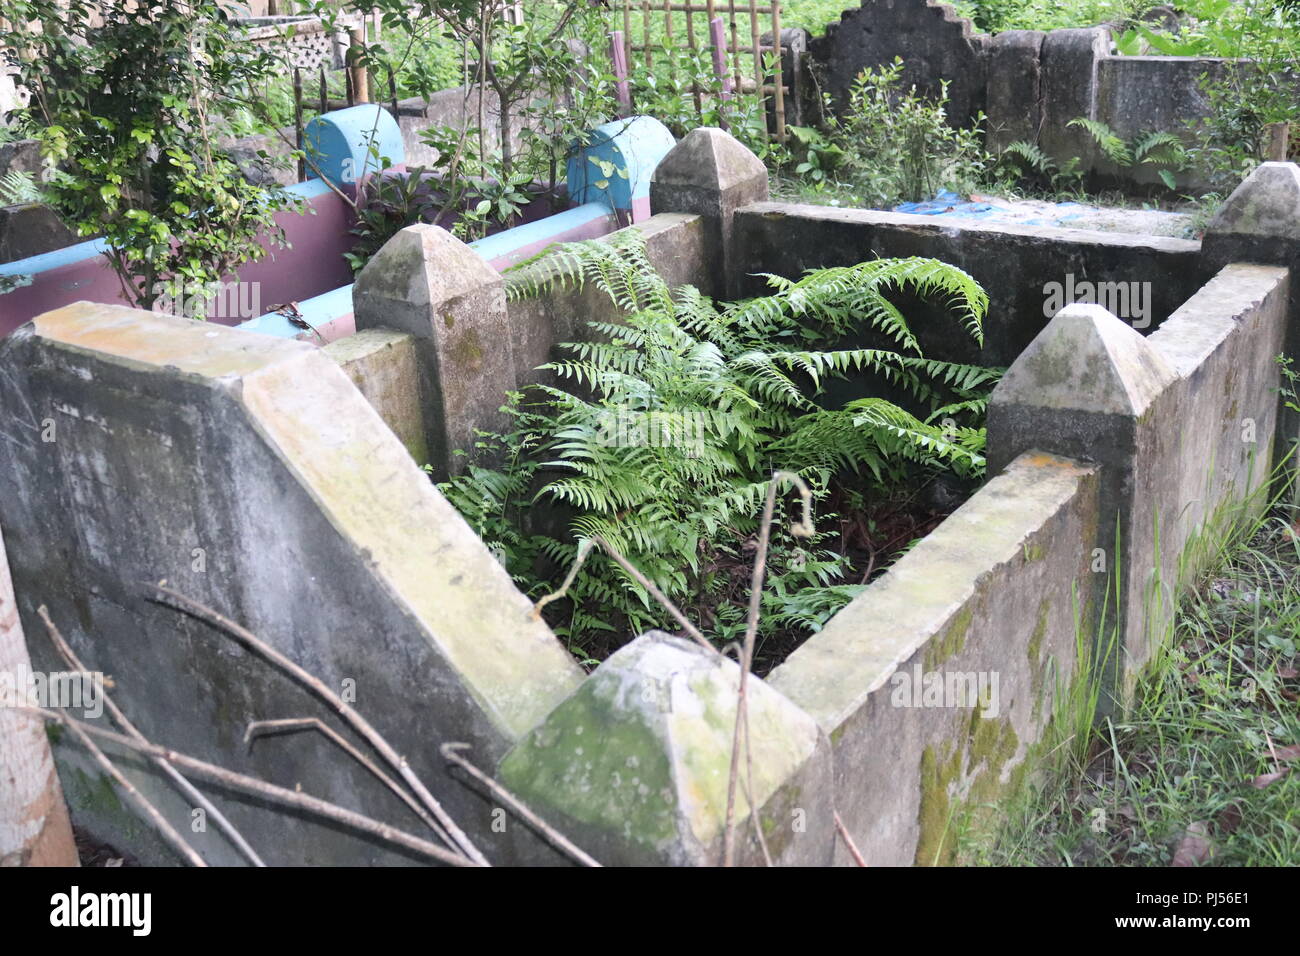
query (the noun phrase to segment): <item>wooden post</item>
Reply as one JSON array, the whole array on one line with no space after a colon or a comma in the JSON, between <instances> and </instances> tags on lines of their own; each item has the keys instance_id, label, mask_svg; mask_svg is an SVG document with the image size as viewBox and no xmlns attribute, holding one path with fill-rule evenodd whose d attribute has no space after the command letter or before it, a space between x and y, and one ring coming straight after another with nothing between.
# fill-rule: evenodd
<instances>
[{"instance_id":1,"label":"wooden post","mask_svg":"<svg viewBox=\"0 0 1300 956\"><path fill-rule=\"evenodd\" d=\"M709 23L713 69L719 83L719 127L724 130L730 130L725 111L726 104L732 97L731 81L727 65L727 58L725 24L721 17L713 17Z\"/></svg>"},{"instance_id":2,"label":"wooden post","mask_svg":"<svg viewBox=\"0 0 1300 956\"><path fill-rule=\"evenodd\" d=\"M772 13L773 44L775 55L774 78L774 105L776 121L776 130L778 141L784 143L786 138L782 59L781 20L780 0L773 0Z\"/></svg>"},{"instance_id":3,"label":"wooden post","mask_svg":"<svg viewBox=\"0 0 1300 956\"><path fill-rule=\"evenodd\" d=\"M733 90L740 91L742 84L741 62L737 23L736 0L728 0L728 7L730 26L730 51L733 55L733 67L734 71Z\"/></svg>"},{"instance_id":4,"label":"wooden post","mask_svg":"<svg viewBox=\"0 0 1300 956\"><path fill-rule=\"evenodd\" d=\"M751 48L753 60L755 91L761 102L763 98L764 74L760 45L759 15L757 5L757 0L749 0L749 10L751 25ZM767 130L766 121L760 124L764 139L767 139Z\"/></svg>"},{"instance_id":5,"label":"wooden post","mask_svg":"<svg viewBox=\"0 0 1300 956\"><path fill-rule=\"evenodd\" d=\"M651 11L650 0L643 0L642 5L643 42L645 63L648 71L653 69L653 54L651 40Z\"/></svg>"},{"instance_id":6,"label":"wooden post","mask_svg":"<svg viewBox=\"0 0 1300 956\"><path fill-rule=\"evenodd\" d=\"M1289 149L1289 122L1281 122L1268 125L1265 130L1266 142L1264 160L1269 161L1286 162Z\"/></svg>"},{"instance_id":7,"label":"wooden post","mask_svg":"<svg viewBox=\"0 0 1300 956\"><path fill-rule=\"evenodd\" d=\"M723 100L729 100L732 96L732 85L727 63L727 45L724 20L720 17L716 17L710 21L710 32L712 48L712 56L714 72L718 78Z\"/></svg>"},{"instance_id":8,"label":"wooden post","mask_svg":"<svg viewBox=\"0 0 1300 956\"><path fill-rule=\"evenodd\" d=\"M673 50L673 24L671 8L671 0L664 0L665 47L669 50ZM670 76L675 82L676 74L676 69L675 60L670 59L669 64Z\"/></svg>"},{"instance_id":9,"label":"wooden post","mask_svg":"<svg viewBox=\"0 0 1300 956\"><path fill-rule=\"evenodd\" d=\"M364 27L350 30L351 42L349 53L349 73L351 78L352 98L350 105L354 102L358 104L369 103L370 99L367 71L358 52L358 48L364 48L365 43Z\"/></svg>"},{"instance_id":10,"label":"wooden post","mask_svg":"<svg viewBox=\"0 0 1300 956\"><path fill-rule=\"evenodd\" d=\"M623 28L622 35L624 46L624 61L625 71L633 60L631 45L631 5L634 0L624 0L623 7Z\"/></svg>"},{"instance_id":11,"label":"wooden post","mask_svg":"<svg viewBox=\"0 0 1300 956\"><path fill-rule=\"evenodd\" d=\"M690 8L690 4L686 4L685 16L688 48L691 54L691 67L692 91L697 117L701 122L703 119L702 98L700 89L696 79L695 63L698 51L693 22L693 12Z\"/></svg>"},{"instance_id":12,"label":"wooden post","mask_svg":"<svg viewBox=\"0 0 1300 956\"><path fill-rule=\"evenodd\" d=\"M618 101L620 116L627 117L631 115L632 109L630 90L628 82L628 65L626 39L622 31L614 31L610 33L611 45L611 57L615 79L616 96Z\"/></svg>"},{"instance_id":13,"label":"wooden post","mask_svg":"<svg viewBox=\"0 0 1300 956\"><path fill-rule=\"evenodd\" d=\"M296 146L300 153L297 162L297 182L303 182L306 178L305 161L300 152L304 149L303 96L301 70L297 66L293 70L293 82L295 137Z\"/></svg>"}]
</instances>

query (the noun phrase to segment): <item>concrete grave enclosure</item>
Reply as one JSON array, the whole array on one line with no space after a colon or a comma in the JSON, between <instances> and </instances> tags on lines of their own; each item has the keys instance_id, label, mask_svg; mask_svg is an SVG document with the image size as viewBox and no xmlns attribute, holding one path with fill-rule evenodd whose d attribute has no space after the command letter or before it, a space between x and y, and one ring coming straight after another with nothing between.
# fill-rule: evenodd
<instances>
[{"instance_id":1,"label":"concrete grave enclosure","mask_svg":"<svg viewBox=\"0 0 1300 956\"><path fill-rule=\"evenodd\" d=\"M830 94L836 109L844 108L853 79L864 69L904 60L903 83L935 97L944 81L948 82L948 118L955 126L969 125L982 111L989 149L995 152L1018 140L1035 143L1059 164L1077 156L1081 170L1108 184L1148 186L1161 182L1153 166L1118 167L1107 159L1084 130L1067 125L1080 116L1104 123L1126 141L1152 130L1184 135L1188 126L1209 116L1209 103L1200 85L1202 76L1219 77L1242 61L1186 56L1131 56L1114 54L1109 26L1046 31L1012 30L993 35L981 34L949 4L930 0L863 0L858 8L847 10L820 34L807 38L807 62L819 77L816 83L804 78L802 85L809 97L822 90ZM1179 189L1205 189L1209 185L1188 172L1177 176Z\"/></svg>"},{"instance_id":2,"label":"concrete grave enclosure","mask_svg":"<svg viewBox=\"0 0 1300 956\"><path fill-rule=\"evenodd\" d=\"M34 666L58 669L35 609L44 604L87 666L113 675L115 699L151 740L416 829L418 821L362 769L314 734L242 740L248 721L329 715L328 709L215 628L149 597L159 579L239 622L333 687L354 687L356 707L381 729L493 863L551 863L563 857L443 763L440 744L465 741L469 757L603 864L713 865L720 860L738 676L736 664L671 634L641 634L586 676L418 465L447 474L476 428L492 427L504 391L532 381L556 344L617 313L590 289L507 295L545 274L545 259L502 274L436 226L410 226L369 263L351 290L358 334L325 347L112 306L74 303L38 317L0 344L0 526ZM662 161L649 190L653 216L637 225L665 276L721 297L758 291L752 274L856 263L873 256L928 255L961 265L991 294L984 349L966 358L1010 366L990 407L988 483L769 675L749 682L753 777L738 793L739 861L761 864L765 847L777 864L849 864L836 816L871 865L951 862L953 821L1013 790L1031 771L1071 691L1096 679L1118 707L1168 626L1174 602L1225 512L1263 507L1259 491L1300 432L1279 410L1277 357L1300 340L1300 168L1266 163L1233 194L1201 243L1076 231L941 224L923 217L768 202L764 167L725 132L696 129ZM271 863L379 863L408 858L352 833L218 788L203 787ZM54 754L74 820L150 862L172 860L73 742L56 736ZM1075 281L1149 284L1150 324L1124 320L1096 304L1045 308L1048 284ZM192 810L147 763L115 753L132 782L177 821ZM211 826L192 841L210 862L240 863L239 856ZM984 692L934 707L923 690L931 678ZM946 339L927 330L931 354L942 354Z\"/></svg>"}]
</instances>

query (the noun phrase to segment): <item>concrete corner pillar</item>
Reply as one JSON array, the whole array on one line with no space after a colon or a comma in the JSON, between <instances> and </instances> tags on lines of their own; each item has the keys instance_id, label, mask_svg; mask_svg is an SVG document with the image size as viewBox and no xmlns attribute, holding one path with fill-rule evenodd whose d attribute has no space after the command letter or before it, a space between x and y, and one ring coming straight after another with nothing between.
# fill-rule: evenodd
<instances>
[{"instance_id":1,"label":"concrete corner pillar","mask_svg":"<svg viewBox=\"0 0 1300 956\"><path fill-rule=\"evenodd\" d=\"M463 469L465 457L453 455L457 450L473 452L477 429L500 430L506 423L500 411L508 391L515 387L513 358L503 278L469 247L440 227L421 223L401 230L380 249L355 280L353 299L357 331L386 327L415 337L421 366L420 384L430 465L438 479Z\"/></svg>"},{"instance_id":2,"label":"concrete corner pillar","mask_svg":"<svg viewBox=\"0 0 1300 956\"><path fill-rule=\"evenodd\" d=\"M1101 464L1099 520L1094 539L1079 541L1079 548L1093 552L1092 571L1112 576L1103 634L1119 625L1118 652L1105 661L1105 686L1111 695L1127 694L1126 682L1151 656L1144 598L1157 562L1158 531L1153 534L1164 475L1152 467L1171 438L1161 427L1157 410L1178 378L1167 362L1138 332L1100 306L1075 304L1062 309L1012 365L993 393L988 414L989 474L997 474L1023 452L1035 450ZM1097 634L1095 617L1087 627Z\"/></svg>"},{"instance_id":3,"label":"concrete corner pillar","mask_svg":"<svg viewBox=\"0 0 1300 956\"><path fill-rule=\"evenodd\" d=\"M726 806L739 674L734 661L709 654L687 639L650 631L608 658L579 688L506 754L498 766L498 778L529 806L604 865L718 865L722 861ZM826 865L832 861L835 839L830 748L814 719L757 677L747 684L754 796L765 841L775 864ZM744 760L736 800L736 862L752 866L763 862L745 794ZM520 862L551 862L557 858L528 834L511 841Z\"/></svg>"},{"instance_id":4,"label":"concrete corner pillar","mask_svg":"<svg viewBox=\"0 0 1300 956\"><path fill-rule=\"evenodd\" d=\"M1086 130L1067 125L1078 117L1096 118L1098 91L1098 64L1100 59L1109 54L1111 39L1108 27L1081 28L1049 31L1044 38L1040 54L1041 131L1038 144L1059 163L1077 155L1084 170L1092 169L1098 153L1095 142Z\"/></svg>"},{"instance_id":5,"label":"concrete corner pillar","mask_svg":"<svg viewBox=\"0 0 1300 956\"><path fill-rule=\"evenodd\" d=\"M1208 271L1215 272L1232 263L1252 263L1285 266L1292 272L1284 353L1294 361L1293 368L1300 372L1300 166L1294 163L1266 162L1258 166L1230 195L1208 225L1202 243L1202 260ZM1288 408L1284 396L1279 409L1279 439L1275 444L1277 463L1291 455L1293 473L1300 472L1300 415ZM1292 502L1300 506L1300 484L1299 480L1292 491Z\"/></svg>"},{"instance_id":6,"label":"concrete corner pillar","mask_svg":"<svg viewBox=\"0 0 1300 956\"><path fill-rule=\"evenodd\" d=\"M1202 254L1211 270L1215 271L1232 262L1252 262L1264 264L1292 265L1300 251L1300 165L1284 162L1266 162L1259 165L1230 195L1207 226L1202 245Z\"/></svg>"},{"instance_id":7,"label":"concrete corner pillar","mask_svg":"<svg viewBox=\"0 0 1300 956\"><path fill-rule=\"evenodd\" d=\"M708 247L716 251L710 271L721 277L714 292L729 297L737 295L740 287L733 224L734 213L738 208L769 199L768 173L765 166L757 157L730 134L719 129L702 127L693 130L677 144L658 165L651 183L651 213L678 212L700 214L708 223Z\"/></svg>"}]
</instances>

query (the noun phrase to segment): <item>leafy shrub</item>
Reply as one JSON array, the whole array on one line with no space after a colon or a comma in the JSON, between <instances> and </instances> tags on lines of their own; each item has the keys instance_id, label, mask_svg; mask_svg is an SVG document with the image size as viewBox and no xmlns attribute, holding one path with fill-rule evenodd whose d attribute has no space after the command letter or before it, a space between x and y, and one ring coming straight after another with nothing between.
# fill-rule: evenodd
<instances>
[{"instance_id":1,"label":"leafy shrub","mask_svg":"<svg viewBox=\"0 0 1300 956\"><path fill-rule=\"evenodd\" d=\"M983 180L992 161L982 147L981 117L971 128L955 129L946 122L947 82L943 84L938 99L928 100L912 88L903 92L899 87L903 64L898 58L892 64L861 72L850 89L850 106L841 119L832 121L830 140L844 153L836 175L852 183L870 204L886 207L905 201L919 201L933 197L941 188L967 194Z\"/></svg>"},{"instance_id":2,"label":"leafy shrub","mask_svg":"<svg viewBox=\"0 0 1300 956\"><path fill-rule=\"evenodd\" d=\"M564 346L570 357L546 366L558 382L510 398L513 433L484 436L480 447L505 463L494 469L476 464L441 488L532 596L552 590L585 541L599 534L670 596L712 623L715 635L727 639L741 626L745 568L772 469L794 470L810 485L816 502L856 505L895 493L900 485L942 471L972 480L983 474L984 406L998 371L928 359L888 293L906 291L949 303L966 335L980 342L987 297L974 280L953 266L927 259L882 260L810 272L797 282L769 276L774 295L719 307L688 285L671 291L649 264L639 232L630 231L617 241L569 244L551 257L557 282L592 282L626 312L625 322L590 324L598 339ZM775 528L764 605L765 635L780 629L814 630L861 588L844 578L849 561L830 547L833 515L824 515L811 540ZM662 612L636 583L603 554L592 554L568 594L566 618L554 626L585 654L601 631L621 639L665 622ZM858 397L835 406L826 397L827 381L867 373L904 397L911 410L880 397ZM888 345L875 348L842 346L868 329ZM568 516L558 537L542 529L558 515Z\"/></svg>"},{"instance_id":3,"label":"leafy shrub","mask_svg":"<svg viewBox=\"0 0 1300 956\"><path fill-rule=\"evenodd\" d=\"M1105 24L1122 24L1140 16L1148 10L1161 5L1160 0L965 0L956 4L960 15L971 18L979 30L992 33L1020 29L1045 30L1086 27Z\"/></svg>"},{"instance_id":4,"label":"leafy shrub","mask_svg":"<svg viewBox=\"0 0 1300 956\"><path fill-rule=\"evenodd\" d=\"M274 223L275 212L300 205L282 189L257 187L245 181L236 164L215 147L212 134L229 102L226 92L264 81L273 67L261 52L251 51L233 35L228 13L214 0L152 0L128 7L111 0L9 0L6 10L7 29L0 29L0 54L32 96L18 119L40 139L44 160L62 174L45 179L40 194L82 236L103 235L108 246L106 256L130 302L149 309L160 296L173 294L177 285L204 286L219 282L242 264L265 256L264 238L283 243L283 231ZM25 29L34 20L44 25L38 32Z\"/></svg>"}]
</instances>

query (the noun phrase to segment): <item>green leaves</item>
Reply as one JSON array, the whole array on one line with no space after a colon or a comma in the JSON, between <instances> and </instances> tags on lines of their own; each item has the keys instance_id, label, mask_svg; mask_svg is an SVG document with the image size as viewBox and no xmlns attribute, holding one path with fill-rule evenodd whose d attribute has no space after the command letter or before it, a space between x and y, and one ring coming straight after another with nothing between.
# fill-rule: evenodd
<instances>
[{"instance_id":1,"label":"green leaves","mask_svg":"<svg viewBox=\"0 0 1300 956\"><path fill-rule=\"evenodd\" d=\"M299 206L283 189L252 186L209 137L231 105L227 95L241 84L266 83L268 61L248 52L241 36L232 36L227 16L215 0L151 3L146 15L109 0L23 0L26 13L11 24L40 20L48 29L39 32L17 27L0 31L0 44L22 83L36 94L16 118L40 136L44 158L61 171L42 185L41 194L80 235L103 235L109 261L135 305L151 307L161 284L178 277L205 283L218 281L243 263L265 255L264 243L283 239L273 217L278 210Z\"/></svg>"}]
</instances>

